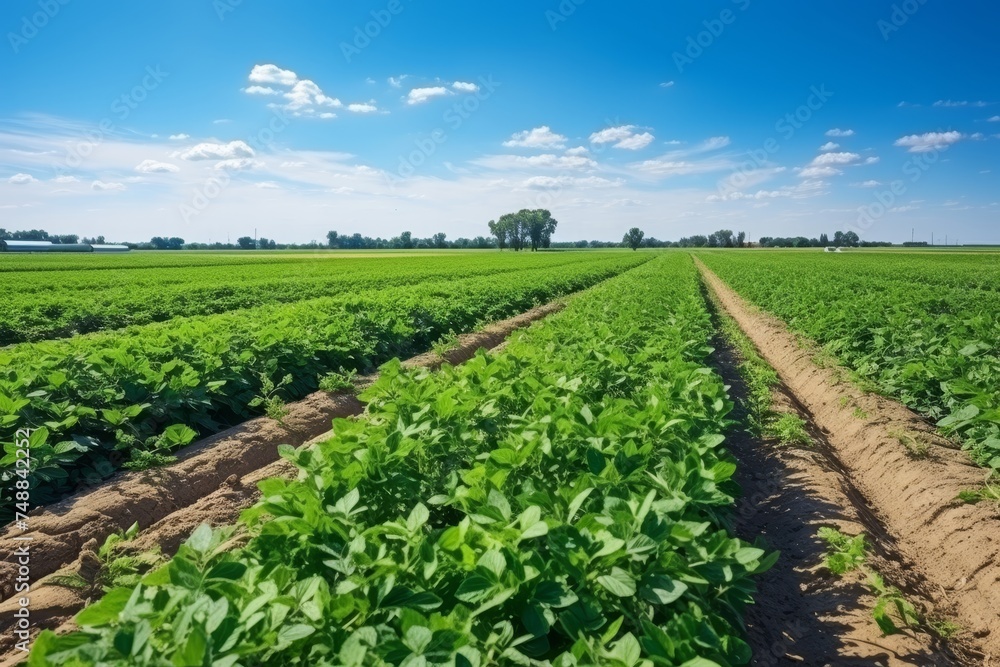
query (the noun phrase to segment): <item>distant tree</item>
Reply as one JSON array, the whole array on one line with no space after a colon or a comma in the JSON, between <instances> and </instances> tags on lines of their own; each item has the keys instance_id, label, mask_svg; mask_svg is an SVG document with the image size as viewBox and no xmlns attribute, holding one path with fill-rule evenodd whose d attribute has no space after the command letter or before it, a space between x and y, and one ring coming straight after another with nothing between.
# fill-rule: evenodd
<instances>
[{"instance_id":1,"label":"distant tree","mask_svg":"<svg viewBox=\"0 0 1000 667\"><path fill-rule=\"evenodd\" d=\"M244 236L237 239L237 245L240 249L249 250L256 248L256 242L252 237Z\"/></svg>"},{"instance_id":2,"label":"distant tree","mask_svg":"<svg viewBox=\"0 0 1000 667\"><path fill-rule=\"evenodd\" d=\"M8 240L12 238L10 233L5 229L4 228L0 228L0 240Z\"/></svg>"},{"instance_id":3,"label":"distant tree","mask_svg":"<svg viewBox=\"0 0 1000 667\"><path fill-rule=\"evenodd\" d=\"M106 243L104 235L91 238L85 237L79 242L86 244L95 244L102 245Z\"/></svg>"},{"instance_id":4,"label":"distant tree","mask_svg":"<svg viewBox=\"0 0 1000 667\"><path fill-rule=\"evenodd\" d=\"M854 231L848 231L843 236L845 246L852 247L858 247L860 244L860 237Z\"/></svg>"},{"instance_id":5,"label":"distant tree","mask_svg":"<svg viewBox=\"0 0 1000 667\"><path fill-rule=\"evenodd\" d=\"M740 231L737 235L736 241L737 247L744 248L746 245L746 232Z\"/></svg>"},{"instance_id":6,"label":"distant tree","mask_svg":"<svg viewBox=\"0 0 1000 667\"><path fill-rule=\"evenodd\" d=\"M639 248L642 243L644 236L644 232L637 227L633 227L623 236L623 243L635 251Z\"/></svg>"},{"instance_id":7,"label":"distant tree","mask_svg":"<svg viewBox=\"0 0 1000 667\"><path fill-rule=\"evenodd\" d=\"M447 238L445 233L435 233L432 238L432 244L434 248L443 249L448 247L448 243L446 239Z\"/></svg>"},{"instance_id":8,"label":"distant tree","mask_svg":"<svg viewBox=\"0 0 1000 667\"><path fill-rule=\"evenodd\" d=\"M830 244L828 235L826 233L822 233L819 238L819 242L820 246L826 247Z\"/></svg>"},{"instance_id":9,"label":"distant tree","mask_svg":"<svg viewBox=\"0 0 1000 667\"><path fill-rule=\"evenodd\" d=\"M11 240L36 241L46 241L51 240L49 235L46 231L33 229L34 230L15 231L11 236Z\"/></svg>"},{"instance_id":10,"label":"distant tree","mask_svg":"<svg viewBox=\"0 0 1000 667\"><path fill-rule=\"evenodd\" d=\"M499 248L502 252L507 247L508 237L508 230L507 226L497 221L491 220L488 224L490 234L496 237Z\"/></svg>"},{"instance_id":11,"label":"distant tree","mask_svg":"<svg viewBox=\"0 0 1000 667\"><path fill-rule=\"evenodd\" d=\"M276 249L277 245L274 240L270 240L264 237L260 237L257 242L257 248L263 250L272 249Z\"/></svg>"},{"instance_id":12,"label":"distant tree","mask_svg":"<svg viewBox=\"0 0 1000 667\"><path fill-rule=\"evenodd\" d=\"M412 249L414 246L411 232L405 230L400 236L401 247L404 249Z\"/></svg>"},{"instance_id":13,"label":"distant tree","mask_svg":"<svg viewBox=\"0 0 1000 667\"><path fill-rule=\"evenodd\" d=\"M338 248L338 231L329 231L326 236L327 238L327 243L328 247L333 248Z\"/></svg>"},{"instance_id":14,"label":"distant tree","mask_svg":"<svg viewBox=\"0 0 1000 667\"><path fill-rule=\"evenodd\" d=\"M79 242L79 235L68 234L70 235L57 235L50 237L53 242L61 244L75 244Z\"/></svg>"}]
</instances>

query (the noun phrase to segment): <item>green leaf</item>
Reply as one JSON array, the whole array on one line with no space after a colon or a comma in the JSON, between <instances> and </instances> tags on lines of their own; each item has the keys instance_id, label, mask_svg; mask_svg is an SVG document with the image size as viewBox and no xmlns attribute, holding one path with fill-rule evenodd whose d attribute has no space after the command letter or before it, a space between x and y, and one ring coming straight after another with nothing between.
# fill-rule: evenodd
<instances>
[{"instance_id":1,"label":"green leaf","mask_svg":"<svg viewBox=\"0 0 1000 667\"><path fill-rule=\"evenodd\" d=\"M607 590L614 595L621 597L631 597L635 595L637 589L635 579L627 572L618 567L614 567L610 574L598 577L597 581Z\"/></svg>"}]
</instances>

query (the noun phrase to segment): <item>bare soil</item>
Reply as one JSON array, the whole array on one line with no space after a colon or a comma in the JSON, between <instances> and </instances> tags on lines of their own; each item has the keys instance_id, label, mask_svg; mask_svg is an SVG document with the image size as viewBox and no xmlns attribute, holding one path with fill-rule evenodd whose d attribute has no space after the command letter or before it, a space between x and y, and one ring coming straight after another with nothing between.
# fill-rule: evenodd
<instances>
[{"instance_id":1,"label":"bare soil","mask_svg":"<svg viewBox=\"0 0 1000 667\"><path fill-rule=\"evenodd\" d=\"M877 557L876 566L890 581L934 614L955 618L962 630L952 642L965 664L995 664L1000 651L1000 517L994 505L968 505L956 499L960 491L980 486L985 475L919 416L895 401L864 392L846 381L843 369L830 366L819 352L802 344L780 321L753 308L699 262L706 284L780 377L787 390L786 399L811 422L819 442L815 451L749 452L747 496L753 500L746 506L748 535L762 533L774 540L788 539L787 532L805 532L800 542L792 541L790 554L801 555L800 575L811 569L818 545L810 543L813 524L838 525L839 520L850 522L869 536ZM835 660L829 664L951 664L925 644L893 648L882 639L877 644L887 652L875 662L852 663ZM778 582L761 580L763 614L751 623L752 635L793 647L765 601ZM827 634L825 655L856 633L855 624L834 621L845 626ZM843 584L820 584L807 577L798 584L802 590L832 585L843 592ZM820 602L814 612L820 614L841 608ZM864 635L850 640L855 646L872 641ZM822 664L808 654L801 656L805 664ZM786 581L787 595L797 597L794 587ZM921 442L927 448L914 452L912 441ZM795 609L795 600L785 600L785 608ZM753 482L765 485L755 495ZM787 618L805 618L799 610ZM769 576L782 577L782 567Z\"/></svg>"},{"instance_id":2,"label":"bare soil","mask_svg":"<svg viewBox=\"0 0 1000 667\"><path fill-rule=\"evenodd\" d=\"M177 462L163 468L121 473L103 484L31 514L31 532L16 534L31 537L31 572L34 583L31 598L31 621L36 630L60 627L87 603L90 592L51 584L52 575L78 574L91 582L100 570L95 552L107 537L138 522L142 530L129 548L140 552L158 547L169 556L201 522L216 526L231 524L260 497L256 483L269 477L294 475L294 466L278 457L279 444L300 446L330 438L331 420L359 415L365 407L354 394L317 392L287 406L289 411L282 424L265 417L257 418L189 446L180 453ZM404 366L436 369L446 363L457 365L471 358L481 349L490 349L502 344L511 333L564 308L558 300L458 337L456 345L441 356L431 351L404 361ZM0 538L0 584L4 602L0 603L0 655L9 654L13 644L10 621L17 604L12 587L16 570L11 552L13 530L8 529ZM355 390L360 391L375 381L375 375L356 379Z\"/></svg>"}]
</instances>

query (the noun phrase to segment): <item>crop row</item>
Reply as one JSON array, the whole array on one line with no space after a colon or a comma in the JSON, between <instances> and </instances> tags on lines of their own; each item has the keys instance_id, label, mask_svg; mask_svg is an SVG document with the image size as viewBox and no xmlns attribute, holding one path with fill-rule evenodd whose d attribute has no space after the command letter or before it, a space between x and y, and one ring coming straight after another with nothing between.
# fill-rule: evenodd
<instances>
[{"instance_id":1,"label":"crop row","mask_svg":"<svg viewBox=\"0 0 1000 667\"><path fill-rule=\"evenodd\" d=\"M209 315L274 303L285 303L385 287L541 268L567 267L598 258L588 253L490 254L470 253L446 256L414 256L365 258L296 256L277 262L258 260L243 264L199 265L200 256L194 254L191 266L118 268L106 270L0 272L0 290L5 298L0 307L0 346L166 321L179 316Z\"/></svg>"},{"instance_id":2,"label":"crop row","mask_svg":"<svg viewBox=\"0 0 1000 667\"><path fill-rule=\"evenodd\" d=\"M774 556L729 536L724 527L733 492L734 463L721 445L730 405L721 379L706 367L711 325L690 259L674 254L659 258L574 299L566 310L516 337L501 355L481 354L465 365L432 373L388 365L366 397L370 404L364 419L337 421L334 438L309 449L282 452L301 470L297 480L272 479L262 483L263 499L241 519L250 541L233 552L234 529L199 529L168 564L148 574L137 587L115 589L76 618L82 630L61 638L46 632L34 645L32 665L423 665L652 665L726 665L747 663L750 650L740 638L741 608L750 601L753 575L767 569Z\"/></svg>"},{"instance_id":3,"label":"crop row","mask_svg":"<svg viewBox=\"0 0 1000 667\"><path fill-rule=\"evenodd\" d=\"M726 283L752 302L786 321L792 328L820 343L862 378L874 384L880 392L893 397L936 422L944 432L959 437L979 464L1000 470L1000 266L994 257L950 255L944 258L921 255L862 254L852 256L773 253L703 253L700 257Z\"/></svg>"},{"instance_id":4,"label":"crop row","mask_svg":"<svg viewBox=\"0 0 1000 667\"><path fill-rule=\"evenodd\" d=\"M295 399L317 389L320 376L332 372L366 371L389 359L424 351L449 331L469 331L484 322L507 317L554 298L585 288L646 261L647 257L618 254L564 266L408 286L257 308L207 317L179 318L166 323L13 347L0 351L0 436L6 455L0 462L5 490L16 471L16 429L34 428L31 440L33 502L42 503L109 476L117 466L144 467L195 438L245 420L255 412L250 406L268 398Z\"/></svg>"}]
</instances>

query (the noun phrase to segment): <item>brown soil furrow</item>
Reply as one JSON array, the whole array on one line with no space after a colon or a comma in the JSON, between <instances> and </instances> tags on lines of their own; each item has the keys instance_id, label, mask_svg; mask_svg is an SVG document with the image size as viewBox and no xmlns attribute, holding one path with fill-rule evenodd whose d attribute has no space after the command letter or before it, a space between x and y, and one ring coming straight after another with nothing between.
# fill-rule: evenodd
<instances>
[{"instance_id":1,"label":"brown soil furrow","mask_svg":"<svg viewBox=\"0 0 1000 667\"><path fill-rule=\"evenodd\" d=\"M284 426L266 418L257 418L184 449L176 463L156 470L121 474L95 490L82 493L32 515L32 574L31 621L34 629L61 627L88 602L87 593L51 584L51 574L79 573L90 582L97 571L87 567L100 543L114 532L124 530L137 520L142 531L129 546L130 551L139 552L159 547L164 554L172 554L193 529L203 522L216 526L230 524L259 497L257 483L269 477L294 474L294 465L277 457L279 444L307 445L331 437L331 420L361 414L365 407L354 395L317 393L290 405ZM404 367L437 369L445 363L456 365L472 358L481 349L496 349L513 332L564 308L564 303L557 301L490 325L476 332L459 336L455 347L441 355L431 351L404 361ZM12 649L9 621L18 605L5 588L0 610L0 656ZM375 376L359 378L355 383L357 389L369 387ZM3 544L12 544L9 533L0 538ZM0 569L5 584L14 580Z\"/></svg>"},{"instance_id":2,"label":"brown soil furrow","mask_svg":"<svg viewBox=\"0 0 1000 667\"><path fill-rule=\"evenodd\" d=\"M820 366L816 361L821 355L802 354L802 347L782 322L749 306L746 302L699 262L705 280L727 312L732 316L824 432L833 455L839 460L863 499L891 535L903 562L912 564L918 579L926 582L925 590L940 607L952 609L959 623L985 652L986 660L1000 654L1000 587L994 585L1000 575L1000 562L983 560L996 552L1000 535L1000 515L990 505L958 506L955 500L960 491L979 486L985 473L971 464L964 453L955 450L916 414L895 401L865 393L844 379L844 370ZM911 456L897 436L900 431L919 434L933 456L918 458Z\"/></svg>"}]
</instances>

